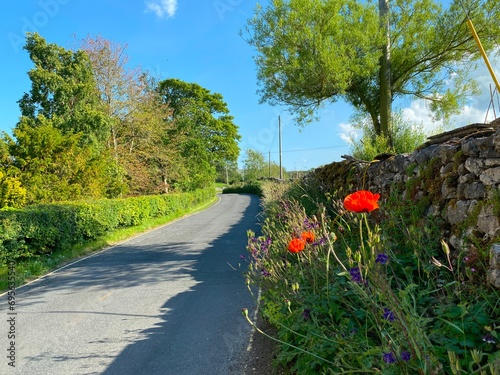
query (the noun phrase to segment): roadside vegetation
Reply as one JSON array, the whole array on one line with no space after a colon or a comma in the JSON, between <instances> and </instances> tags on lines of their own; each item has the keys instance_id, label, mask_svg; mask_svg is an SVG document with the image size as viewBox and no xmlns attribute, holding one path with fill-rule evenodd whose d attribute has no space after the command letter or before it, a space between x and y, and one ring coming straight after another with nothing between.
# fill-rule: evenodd
<instances>
[{"instance_id":1,"label":"roadside vegetation","mask_svg":"<svg viewBox=\"0 0 500 375\"><path fill-rule=\"evenodd\" d=\"M12 125L12 133L0 133L0 207L20 208L25 206L67 201L117 198L186 192L212 187L222 170L234 169L239 153L239 131L221 94L212 92L195 83L189 83L173 78L158 81L150 72L128 66L126 46L97 36L76 41L77 47L69 49L48 42L37 33L27 33L25 50L34 65L28 73L32 88L18 100L21 115L18 123Z\"/></svg>"},{"instance_id":2,"label":"roadside vegetation","mask_svg":"<svg viewBox=\"0 0 500 375\"><path fill-rule=\"evenodd\" d=\"M500 370L500 327L498 323L500 308L500 292L486 284L484 257L459 252L452 254L440 237L439 223L423 216L421 207L399 200L397 196L385 197L379 207L379 194L361 191L345 197L327 196L319 193L313 181L286 184L264 183L262 200L265 216L261 234L249 233L246 261L250 264L246 282L262 287L261 314L278 329L274 339L281 343L275 363L293 374L338 374L342 373L377 374L498 374Z\"/></svg>"},{"instance_id":3,"label":"roadside vegetation","mask_svg":"<svg viewBox=\"0 0 500 375\"><path fill-rule=\"evenodd\" d=\"M0 211L0 292L7 289L8 262L14 264L16 285L21 285L79 258L100 250L129 238L205 208L217 201L213 188L200 191L178 194L119 200L109 200L93 202L75 202L31 207L24 209Z\"/></svg>"}]
</instances>

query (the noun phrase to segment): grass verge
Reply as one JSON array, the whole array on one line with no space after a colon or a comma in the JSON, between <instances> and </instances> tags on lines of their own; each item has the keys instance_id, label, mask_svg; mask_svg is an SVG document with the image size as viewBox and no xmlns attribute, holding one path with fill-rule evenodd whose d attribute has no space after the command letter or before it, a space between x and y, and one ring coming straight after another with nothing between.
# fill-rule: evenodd
<instances>
[{"instance_id":1,"label":"grass verge","mask_svg":"<svg viewBox=\"0 0 500 375\"><path fill-rule=\"evenodd\" d=\"M72 246L67 249L49 254L43 255L17 262L15 265L15 272L16 286L22 285L78 259L117 244L138 235L172 222L176 220L203 210L218 202L218 197L214 197L209 201L188 210L178 211L163 217L152 219L138 226L123 228L106 234L95 240ZM0 266L0 294L8 289L8 266Z\"/></svg>"}]
</instances>

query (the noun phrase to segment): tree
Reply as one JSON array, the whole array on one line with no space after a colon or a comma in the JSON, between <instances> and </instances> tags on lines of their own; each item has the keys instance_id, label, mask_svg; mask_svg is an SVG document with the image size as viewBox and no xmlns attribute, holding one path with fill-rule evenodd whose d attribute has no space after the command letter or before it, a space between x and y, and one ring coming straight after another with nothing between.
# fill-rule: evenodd
<instances>
[{"instance_id":1,"label":"tree","mask_svg":"<svg viewBox=\"0 0 500 375\"><path fill-rule=\"evenodd\" d=\"M183 178L184 162L181 156L181 147L184 137L174 131L174 124L171 118L172 110L164 101L156 89L157 83L146 75L143 75L143 89L136 97L131 111L126 118L119 134L120 145L119 150L122 162L128 163L126 168L131 179L132 191L142 194L162 192L166 193L170 192L172 182Z\"/></svg>"},{"instance_id":2,"label":"tree","mask_svg":"<svg viewBox=\"0 0 500 375\"><path fill-rule=\"evenodd\" d=\"M34 126L33 121L25 117L13 131L16 141L10 144L10 153L14 156L13 167L19 171L18 177L26 191L27 204L89 198L100 198L108 195L108 189L116 189L116 182L109 178L108 168L111 160L104 158L102 154L97 154L92 146L81 142L82 133L66 135L59 129L53 126L52 121L39 116L38 125Z\"/></svg>"},{"instance_id":3,"label":"tree","mask_svg":"<svg viewBox=\"0 0 500 375\"><path fill-rule=\"evenodd\" d=\"M125 168L131 195L156 193L160 191L169 192L170 180L178 177L177 171L181 169L179 160L178 139L171 139L167 142L168 134L172 126L172 111L156 90L157 83L147 72L143 72L138 68L128 68L127 45L113 42L100 36L92 37L88 36L82 41L81 48L88 54L105 112L111 118L111 122L108 146L112 152L118 164Z\"/></svg>"},{"instance_id":4,"label":"tree","mask_svg":"<svg viewBox=\"0 0 500 375\"><path fill-rule=\"evenodd\" d=\"M255 181L261 178L268 176L268 164L265 160L264 155L256 150L248 149L246 151L246 155L243 161L244 166L243 171L244 180L248 182L251 181Z\"/></svg>"},{"instance_id":5,"label":"tree","mask_svg":"<svg viewBox=\"0 0 500 375\"><path fill-rule=\"evenodd\" d=\"M26 201L26 191L18 177L14 175L15 171L12 167L12 159L9 152L9 145L13 140L4 132L0 138L0 208L7 207L22 207Z\"/></svg>"},{"instance_id":6,"label":"tree","mask_svg":"<svg viewBox=\"0 0 500 375\"><path fill-rule=\"evenodd\" d=\"M182 182L185 188L189 189L202 187L216 180L216 166L222 163L236 161L239 153L238 141L240 137L237 126L235 125L221 94L217 93L212 93L208 90L195 83L189 83L176 79L167 79L158 83L158 91L167 105L172 109L171 118L175 126L169 133L169 137L173 139L183 138L179 146L187 173Z\"/></svg>"},{"instance_id":7,"label":"tree","mask_svg":"<svg viewBox=\"0 0 500 375\"><path fill-rule=\"evenodd\" d=\"M366 117L360 119L356 121L358 129L362 130L362 135L360 139L352 138L351 148L351 152L354 157L358 159L370 161L380 154L389 153L401 154L406 153L410 153L423 144L428 136L424 130L423 124L417 124L406 121L400 112L396 112L393 116L392 121L392 139L390 140L382 134L377 135L371 125L366 121Z\"/></svg>"},{"instance_id":8,"label":"tree","mask_svg":"<svg viewBox=\"0 0 500 375\"><path fill-rule=\"evenodd\" d=\"M431 108L440 116L447 116L457 110L463 103L465 93L473 87L464 79L474 60L480 56L476 45L467 25L466 13L471 17L486 49L491 50L496 44L500 27L497 21L500 15L500 5L497 0L471 0L466 2L454 0L447 10L434 0L399 0L391 1L379 0L379 9L371 2L351 0L274 0L267 8L257 7L253 18L247 22L248 43L257 48L258 54L255 58L262 102L284 105L297 115L296 120L302 126L317 117L317 111L324 103L344 99L370 118L375 134L390 137L390 107L396 98L406 96L428 99Z\"/></svg>"},{"instance_id":9,"label":"tree","mask_svg":"<svg viewBox=\"0 0 500 375\"><path fill-rule=\"evenodd\" d=\"M216 182L219 182L227 184L233 184L241 181L241 176L239 170L237 161L230 161L226 162L220 163L216 166L217 175Z\"/></svg>"},{"instance_id":10,"label":"tree","mask_svg":"<svg viewBox=\"0 0 500 375\"><path fill-rule=\"evenodd\" d=\"M102 110L99 95L89 59L86 53L82 51L73 52L53 44L48 44L38 33L27 33L25 48L35 66L28 73L31 83L30 93L25 93L19 101L22 116L31 119L34 127L39 125L39 118L50 120L55 128L61 130L63 134L82 134L81 141L87 143L92 143L97 146L102 144L107 140L109 131L109 119Z\"/></svg>"},{"instance_id":11,"label":"tree","mask_svg":"<svg viewBox=\"0 0 500 375\"><path fill-rule=\"evenodd\" d=\"M26 48L35 66L28 73L31 83L31 90L19 100L21 117L13 131L15 140L9 141L9 152L11 160L11 173L18 177L27 192L27 203L34 203L87 198L113 197L122 195L127 189L122 180L122 175L105 147L109 132L109 117L104 112L88 55L81 50L73 52L53 44L48 44L42 37L35 33L27 33Z\"/></svg>"},{"instance_id":12,"label":"tree","mask_svg":"<svg viewBox=\"0 0 500 375\"><path fill-rule=\"evenodd\" d=\"M128 58L126 52L127 46L125 45L113 42L99 35L95 37L88 36L82 40L80 47L88 55L105 113L111 118L110 127L111 144L116 158L118 158L119 136L120 130L124 126L126 118L133 110L133 103L137 96L143 89L142 73L138 68L133 69L127 68Z\"/></svg>"}]
</instances>

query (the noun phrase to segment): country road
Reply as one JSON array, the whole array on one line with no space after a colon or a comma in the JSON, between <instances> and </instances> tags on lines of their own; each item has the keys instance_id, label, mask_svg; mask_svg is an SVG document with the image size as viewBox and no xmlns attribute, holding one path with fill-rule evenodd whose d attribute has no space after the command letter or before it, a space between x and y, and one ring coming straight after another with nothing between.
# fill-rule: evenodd
<instances>
[{"instance_id":1,"label":"country road","mask_svg":"<svg viewBox=\"0 0 500 375\"><path fill-rule=\"evenodd\" d=\"M0 375L69 375L92 374L119 375L171 375L195 374L212 375L243 374L246 350L249 340L251 329L241 314L241 307L254 308L255 304L244 282L243 269L234 270L229 264L237 268L245 251L247 229L256 229L259 206L256 196L224 194L218 203L206 210L139 236L61 269L37 281L16 289L15 315L9 315L6 295L0 296ZM15 332L14 346L7 337L13 324ZM15 367L9 366L9 354L14 354Z\"/></svg>"}]
</instances>

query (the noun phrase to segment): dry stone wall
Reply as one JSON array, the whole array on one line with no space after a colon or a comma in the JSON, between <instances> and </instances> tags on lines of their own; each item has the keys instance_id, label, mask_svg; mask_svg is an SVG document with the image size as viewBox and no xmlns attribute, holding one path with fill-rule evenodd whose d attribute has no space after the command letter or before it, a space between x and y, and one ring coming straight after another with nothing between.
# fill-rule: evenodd
<instances>
[{"instance_id":1,"label":"dry stone wall","mask_svg":"<svg viewBox=\"0 0 500 375\"><path fill-rule=\"evenodd\" d=\"M342 156L345 160L327 165L315 170L313 175L323 189L342 196L356 189L364 189L381 193L381 201L393 194L399 194L406 200L417 201L426 205L426 215L438 217L443 223L443 236L454 249L459 250L469 248L477 240L490 248L490 268L488 274L488 281L500 289L500 245L496 244L500 242L500 118L487 125L481 124L470 125L429 138L428 142L411 154L383 155L370 162L358 160L348 156Z\"/></svg>"}]
</instances>

